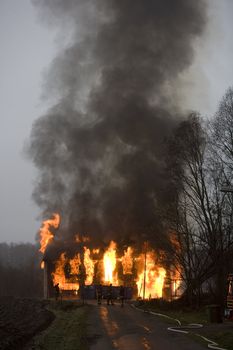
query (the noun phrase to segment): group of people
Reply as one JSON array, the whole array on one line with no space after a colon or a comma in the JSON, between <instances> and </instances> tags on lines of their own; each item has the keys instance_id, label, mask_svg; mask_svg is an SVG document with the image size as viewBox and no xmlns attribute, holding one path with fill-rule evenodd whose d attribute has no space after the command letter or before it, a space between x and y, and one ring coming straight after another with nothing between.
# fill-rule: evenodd
<instances>
[{"instance_id":1,"label":"group of people","mask_svg":"<svg viewBox=\"0 0 233 350\"><path fill-rule=\"evenodd\" d=\"M114 305L114 302L113 287L111 283L107 288L106 301L107 299L107 305ZM101 284L99 286L98 284L96 291L97 303L100 305L102 301L103 297L103 288ZM121 305L122 308L124 305L125 293L125 289L123 285L120 286L119 294Z\"/></svg>"}]
</instances>

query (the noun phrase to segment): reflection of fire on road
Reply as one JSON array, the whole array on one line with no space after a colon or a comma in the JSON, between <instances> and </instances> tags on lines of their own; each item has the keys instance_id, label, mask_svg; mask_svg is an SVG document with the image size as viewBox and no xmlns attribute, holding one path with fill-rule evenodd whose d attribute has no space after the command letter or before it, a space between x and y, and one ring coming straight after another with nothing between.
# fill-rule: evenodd
<instances>
[{"instance_id":1,"label":"reflection of fire on road","mask_svg":"<svg viewBox=\"0 0 233 350\"><path fill-rule=\"evenodd\" d=\"M159 254L147 244L146 251L138 252L131 246L126 247L121 255L118 251L116 242L111 241L105 249L97 247L92 248L88 237L79 235L75 240L77 247L76 253L70 256L65 249L61 252L56 260L50 261L50 268L46 267L45 273L50 274L53 285L59 283L60 289L64 291L73 291L77 293L81 285L89 286L93 284L100 284L118 286L123 285L131 287L135 290L135 296L146 298L157 298L166 297L168 300L171 295L175 295L180 283L178 282L179 278L177 273L174 281L169 283L170 293L164 293L165 289L168 288L168 275L171 276L171 270L167 271ZM58 214L54 214L54 219L48 220L44 222L40 231L41 243L40 252L45 253L47 248L53 244L54 240L54 235L51 231L51 227L57 228L61 219ZM44 257L42 268L45 268L44 262L48 265L49 259ZM49 276L45 277L45 283L48 283Z\"/></svg>"}]
</instances>

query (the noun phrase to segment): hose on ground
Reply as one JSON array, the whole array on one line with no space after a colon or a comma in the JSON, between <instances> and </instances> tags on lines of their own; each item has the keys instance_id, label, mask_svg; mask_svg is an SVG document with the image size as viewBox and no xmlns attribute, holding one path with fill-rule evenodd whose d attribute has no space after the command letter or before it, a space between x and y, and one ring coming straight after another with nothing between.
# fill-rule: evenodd
<instances>
[{"instance_id":1,"label":"hose on ground","mask_svg":"<svg viewBox=\"0 0 233 350\"><path fill-rule=\"evenodd\" d=\"M191 331L190 330L201 328L204 326L201 324L196 324L194 323L186 325L182 325L181 321L164 314L155 312L148 310L146 311L139 308L132 304L131 305L131 306L140 311L149 313L153 315L163 317L177 322L178 326L176 326L168 327L167 330L170 331L180 333L187 334ZM227 350L227 349L219 347L219 345L215 342L197 333L192 333L196 336L200 338L208 343L208 345L207 345L209 349L220 350Z\"/></svg>"}]
</instances>

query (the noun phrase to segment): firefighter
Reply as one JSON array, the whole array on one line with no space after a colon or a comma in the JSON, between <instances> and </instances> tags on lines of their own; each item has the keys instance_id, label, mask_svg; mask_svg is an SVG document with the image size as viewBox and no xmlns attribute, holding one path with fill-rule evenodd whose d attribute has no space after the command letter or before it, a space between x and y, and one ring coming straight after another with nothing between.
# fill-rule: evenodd
<instances>
[{"instance_id":1,"label":"firefighter","mask_svg":"<svg viewBox=\"0 0 233 350\"><path fill-rule=\"evenodd\" d=\"M54 286L55 290L55 299L58 300L60 293L59 283L58 283Z\"/></svg>"},{"instance_id":2,"label":"firefighter","mask_svg":"<svg viewBox=\"0 0 233 350\"><path fill-rule=\"evenodd\" d=\"M111 305L114 305L113 300L113 290L112 285L111 283L108 287L107 294L107 305L110 305L111 302Z\"/></svg>"}]
</instances>

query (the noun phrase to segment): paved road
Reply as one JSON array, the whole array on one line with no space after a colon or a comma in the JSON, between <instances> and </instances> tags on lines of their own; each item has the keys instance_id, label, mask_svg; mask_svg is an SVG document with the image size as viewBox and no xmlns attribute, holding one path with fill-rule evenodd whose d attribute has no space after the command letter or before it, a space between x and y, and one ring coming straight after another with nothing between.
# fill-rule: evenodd
<instances>
[{"instance_id":1,"label":"paved road","mask_svg":"<svg viewBox=\"0 0 233 350\"><path fill-rule=\"evenodd\" d=\"M207 346L203 346L195 342L186 335L167 331L168 324L162 322L160 318L134 309L129 305L125 305L123 309L117 304L113 306L101 305L102 306L94 305L90 307L89 328L91 343L90 350L111 350L115 349L122 350L200 350L207 349Z\"/></svg>"}]
</instances>

